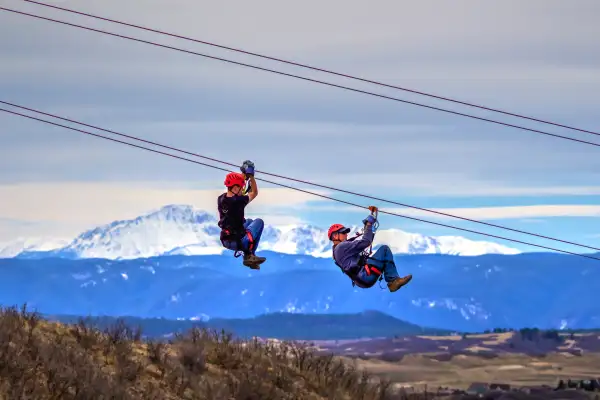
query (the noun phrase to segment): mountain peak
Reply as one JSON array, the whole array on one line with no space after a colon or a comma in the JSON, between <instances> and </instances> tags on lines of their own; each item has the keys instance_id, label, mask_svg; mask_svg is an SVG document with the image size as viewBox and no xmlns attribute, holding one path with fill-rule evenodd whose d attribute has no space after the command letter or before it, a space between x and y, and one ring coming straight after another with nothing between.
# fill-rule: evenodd
<instances>
[{"instance_id":1,"label":"mountain peak","mask_svg":"<svg viewBox=\"0 0 600 400\"><path fill-rule=\"evenodd\" d=\"M132 219L115 221L111 223L93 228L81 234L65 247L54 246L53 255L82 258L128 259L167 255L193 255L222 254L224 250L219 238L220 230L217 225L217 219L215 215L187 204L168 204ZM387 244L395 254L433 254L476 255L491 253L500 254L516 254L521 251L492 242L476 241L456 236L442 236L436 237L407 232L397 229L382 229L377 231L373 248L375 250L382 244ZM326 236L326 229L309 224L280 226L266 225L260 243L259 251L271 251L279 253L310 255L314 257L331 257L331 243ZM6 253L9 257L28 251L24 245L22 251L12 250ZM362 227L352 225L354 231ZM0 258L3 251L0 247ZM35 248L29 251L40 251Z\"/></svg>"},{"instance_id":2,"label":"mountain peak","mask_svg":"<svg viewBox=\"0 0 600 400\"><path fill-rule=\"evenodd\" d=\"M215 216L203 210L196 209L194 206L186 204L169 204L149 212L135 219L156 218L174 221L180 221L200 223L205 223L211 221L217 222L217 220Z\"/></svg>"},{"instance_id":3,"label":"mountain peak","mask_svg":"<svg viewBox=\"0 0 600 400\"><path fill-rule=\"evenodd\" d=\"M60 238L44 237L32 237L26 238L20 237L8 242L0 243L0 258L11 258L16 256L24 251L32 251L39 252L48 251L65 246L69 243L69 240Z\"/></svg>"},{"instance_id":4,"label":"mountain peak","mask_svg":"<svg viewBox=\"0 0 600 400\"><path fill-rule=\"evenodd\" d=\"M216 224L216 217L204 211L195 209L192 205L170 204L149 212L134 219L115 221L109 224L89 230L81 234L69 245L59 251L77 255L81 258L99 258L120 259L143 258L166 254L175 249L193 245L202 248L209 253L221 253L222 247L217 235L220 231Z\"/></svg>"}]
</instances>

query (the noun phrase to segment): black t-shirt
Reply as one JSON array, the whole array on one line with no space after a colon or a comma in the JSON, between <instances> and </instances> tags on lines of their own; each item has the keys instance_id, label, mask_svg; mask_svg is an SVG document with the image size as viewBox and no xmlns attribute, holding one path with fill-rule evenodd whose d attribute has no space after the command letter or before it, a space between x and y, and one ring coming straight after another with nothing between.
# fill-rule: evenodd
<instances>
[{"instance_id":1,"label":"black t-shirt","mask_svg":"<svg viewBox=\"0 0 600 400\"><path fill-rule=\"evenodd\" d=\"M243 224L245 220L244 215L244 208L249 202L249 196L243 195L228 197L223 193L218 198L218 208L220 219L217 225L222 229L227 229L232 231L241 230L243 229Z\"/></svg>"}]
</instances>

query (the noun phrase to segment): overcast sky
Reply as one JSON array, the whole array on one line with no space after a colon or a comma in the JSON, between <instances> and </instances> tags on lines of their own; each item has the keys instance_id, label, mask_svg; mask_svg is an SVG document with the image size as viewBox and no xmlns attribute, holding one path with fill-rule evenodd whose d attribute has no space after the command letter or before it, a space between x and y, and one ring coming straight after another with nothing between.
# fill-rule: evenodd
<instances>
[{"instance_id":1,"label":"overcast sky","mask_svg":"<svg viewBox=\"0 0 600 400\"><path fill-rule=\"evenodd\" d=\"M73 28L0 10L0 99L235 163L253 159L258 169L468 217L600 247L600 148L470 119ZM251 2L166 1L67 0L48 3L370 79L600 132L600 104L599 1L398 1L306 1L299 3L258 0ZM186 203L215 212L215 198L222 188L223 172L0 112L0 241L22 236L69 236L114 219L131 218L168 203ZM599 143L598 137L351 80L69 14L17 0L1 0L1 6L347 86ZM285 189L264 190L249 211L264 215L267 223L308 222L327 228L332 222L357 223L365 211ZM378 202L381 208L403 214L571 250L572 247ZM461 235L478 240L486 237L384 215L381 228L393 227L432 235ZM367 205L373 201L330 192L331 196Z\"/></svg>"}]
</instances>

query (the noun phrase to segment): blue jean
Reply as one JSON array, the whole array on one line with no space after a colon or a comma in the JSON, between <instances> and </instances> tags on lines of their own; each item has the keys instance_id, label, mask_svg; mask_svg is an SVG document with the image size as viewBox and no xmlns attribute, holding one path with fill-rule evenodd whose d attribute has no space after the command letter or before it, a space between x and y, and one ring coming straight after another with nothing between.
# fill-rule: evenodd
<instances>
[{"instance_id":1,"label":"blue jean","mask_svg":"<svg viewBox=\"0 0 600 400\"><path fill-rule=\"evenodd\" d=\"M245 253L255 254L257 248L264 228L264 221L259 218L255 219L246 219L244 225L246 232L250 234L253 241L253 245L252 249L249 248L250 244L250 238L245 234L241 240L242 249L238 249L236 241L223 241L224 247L230 250L237 251L242 251Z\"/></svg>"},{"instance_id":2,"label":"blue jean","mask_svg":"<svg viewBox=\"0 0 600 400\"><path fill-rule=\"evenodd\" d=\"M390 282L399 277L395 264L393 255L391 249L386 245L382 245L371 257L367 258L366 264L373 266L382 272L385 281ZM368 287L369 287L375 284L380 276L372 272L369 276L363 265L357 275L357 278L363 282Z\"/></svg>"}]
</instances>

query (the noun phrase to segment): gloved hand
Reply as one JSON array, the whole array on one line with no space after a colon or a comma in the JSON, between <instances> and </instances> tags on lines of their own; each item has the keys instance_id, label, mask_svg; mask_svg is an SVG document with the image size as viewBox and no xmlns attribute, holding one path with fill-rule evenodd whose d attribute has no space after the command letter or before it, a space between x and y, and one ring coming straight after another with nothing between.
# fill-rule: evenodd
<instances>
[{"instance_id":1,"label":"gloved hand","mask_svg":"<svg viewBox=\"0 0 600 400\"><path fill-rule=\"evenodd\" d=\"M376 222L376 218L372 215L370 215L362 221L364 225L365 224L370 223L372 225Z\"/></svg>"},{"instance_id":2,"label":"gloved hand","mask_svg":"<svg viewBox=\"0 0 600 400\"><path fill-rule=\"evenodd\" d=\"M249 160L246 160L242 165L240 168L241 172L245 174L247 176L253 176L254 174L254 163Z\"/></svg>"}]
</instances>

